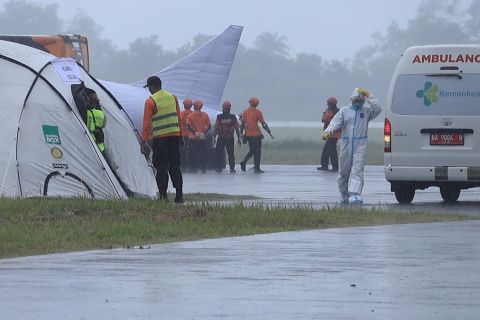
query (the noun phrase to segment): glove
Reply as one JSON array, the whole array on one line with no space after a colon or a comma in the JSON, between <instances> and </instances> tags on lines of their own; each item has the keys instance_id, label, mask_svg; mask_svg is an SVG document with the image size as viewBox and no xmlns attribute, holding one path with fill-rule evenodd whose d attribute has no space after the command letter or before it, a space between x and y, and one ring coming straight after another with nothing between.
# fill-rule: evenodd
<instances>
[{"instance_id":1,"label":"glove","mask_svg":"<svg viewBox=\"0 0 480 320\"><path fill-rule=\"evenodd\" d=\"M141 141L140 145L140 149L141 153L145 155L146 154L148 153L148 146L145 141Z\"/></svg>"},{"instance_id":2,"label":"glove","mask_svg":"<svg viewBox=\"0 0 480 320\"><path fill-rule=\"evenodd\" d=\"M324 140L328 140L328 139L330 135L329 133L325 131L324 133L323 131L322 138Z\"/></svg>"},{"instance_id":3,"label":"glove","mask_svg":"<svg viewBox=\"0 0 480 320\"><path fill-rule=\"evenodd\" d=\"M366 97L367 99L371 94L368 90L363 88L359 88L358 91L360 93Z\"/></svg>"}]
</instances>

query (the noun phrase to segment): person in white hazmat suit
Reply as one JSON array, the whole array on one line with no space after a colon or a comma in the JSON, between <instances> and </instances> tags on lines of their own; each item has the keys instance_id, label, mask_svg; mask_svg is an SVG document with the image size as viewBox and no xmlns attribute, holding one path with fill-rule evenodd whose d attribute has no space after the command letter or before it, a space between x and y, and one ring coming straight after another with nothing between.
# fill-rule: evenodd
<instances>
[{"instance_id":1,"label":"person in white hazmat suit","mask_svg":"<svg viewBox=\"0 0 480 320\"><path fill-rule=\"evenodd\" d=\"M374 95L365 89L361 88L355 88L351 97L351 105L341 108L330 122L329 126L325 129L324 134L327 137L335 131L342 130L342 134L340 138L339 173L337 180L339 190L341 194L341 203L351 203L360 204L364 202L361 196L364 183L364 170L367 142L368 123L380 114L381 108ZM364 105L366 101L369 105Z\"/></svg>"}]
</instances>

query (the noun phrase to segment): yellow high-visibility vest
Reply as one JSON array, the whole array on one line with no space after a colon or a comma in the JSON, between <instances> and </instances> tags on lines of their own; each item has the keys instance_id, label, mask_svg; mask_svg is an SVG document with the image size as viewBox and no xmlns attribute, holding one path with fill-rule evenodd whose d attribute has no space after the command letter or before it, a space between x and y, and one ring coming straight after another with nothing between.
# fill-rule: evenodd
<instances>
[{"instance_id":1,"label":"yellow high-visibility vest","mask_svg":"<svg viewBox=\"0 0 480 320\"><path fill-rule=\"evenodd\" d=\"M92 132L96 130L96 129L100 129L105 127L105 116L104 112L100 109L93 108L88 110L87 111L87 125L88 129Z\"/></svg>"},{"instance_id":2,"label":"yellow high-visibility vest","mask_svg":"<svg viewBox=\"0 0 480 320\"><path fill-rule=\"evenodd\" d=\"M170 93L164 90L160 90L151 96L153 99L157 107L157 111L152 118L153 138L160 137L168 134L180 132L179 121L177 113L175 97Z\"/></svg>"},{"instance_id":3,"label":"yellow high-visibility vest","mask_svg":"<svg viewBox=\"0 0 480 320\"><path fill-rule=\"evenodd\" d=\"M92 109L87 110L87 127L89 130L92 137L93 141L95 141L97 145L101 152L104 152L105 149L105 145L103 137L103 132L99 132L105 127L106 121L104 112L100 109L94 108L90 108ZM97 139L97 135L100 135L101 139Z\"/></svg>"}]
</instances>

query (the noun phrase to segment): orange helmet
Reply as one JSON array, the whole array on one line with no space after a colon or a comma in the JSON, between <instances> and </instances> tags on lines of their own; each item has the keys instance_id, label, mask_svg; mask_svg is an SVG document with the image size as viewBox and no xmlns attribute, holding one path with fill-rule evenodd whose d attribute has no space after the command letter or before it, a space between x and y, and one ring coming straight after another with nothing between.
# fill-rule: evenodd
<instances>
[{"instance_id":1,"label":"orange helmet","mask_svg":"<svg viewBox=\"0 0 480 320\"><path fill-rule=\"evenodd\" d=\"M231 102L229 100L225 100L222 104L223 109L224 108L226 108L230 109L231 107Z\"/></svg>"},{"instance_id":2,"label":"orange helmet","mask_svg":"<svg viewBox=\"0 0 480 320\"><path fill-rule=\"evenodd\" d=\"M200 100L195 100L194 105L194 110L201 110L203 105L203 102Z\"/></svg>"},{"instance_id":3,"label":"orange helmet","mask_svg":"<svg viewBox=\"0 0 480 320\"><path fill-rule=\"evenodd\" d=\"M327 104L330 104L337 105L337 99L335 97L331 97L327 99Z\"/></svg>"},{"instance_id":4,"label":"orange helmet","mask_svg":"<svg viewBox=\"0 0 480 320\"><path fill-rule=\"evenodd\" d=\"M249 101L250 105L255 107L258 106L259 102L259 99L256 97L251 97Z\"/></svg>"},{"instance_id":5,"label":"orange helmet","mask_svg":"<svg viewBox=\"0 0 480 320\"><path fill-rule=\"evenodd\" d=\"M193 103L191 99L190 98L186 98L183 102L184 107L188 109L190 109L192 107Z\"/></svg>"}]
</instances>

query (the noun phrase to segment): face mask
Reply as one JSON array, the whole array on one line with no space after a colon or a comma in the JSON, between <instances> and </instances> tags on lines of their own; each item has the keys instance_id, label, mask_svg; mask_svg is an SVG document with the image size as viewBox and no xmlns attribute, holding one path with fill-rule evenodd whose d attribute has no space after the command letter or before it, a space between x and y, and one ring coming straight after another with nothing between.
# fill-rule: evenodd
<instances>
[{"instance_id":1,"label":"face mask","mask_svg":"<svg viewBox=\"0 0 480 320\"><path fill-rule=\"evenodd\" d=\"M364 103L360 103L356 102L358 103L352 103L352 109L357 110L361 108L362 108L363 104Z\"/></svg>"}]
</instances>

